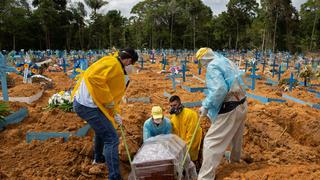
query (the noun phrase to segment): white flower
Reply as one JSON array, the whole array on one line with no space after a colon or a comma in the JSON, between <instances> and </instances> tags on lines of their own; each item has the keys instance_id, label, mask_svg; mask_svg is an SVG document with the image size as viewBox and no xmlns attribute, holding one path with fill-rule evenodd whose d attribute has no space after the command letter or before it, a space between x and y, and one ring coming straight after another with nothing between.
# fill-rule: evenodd
<instances>
[{"instance_id":1,"label":"white flower","mask_svg":"<svg viewBox=\"0 0 320 180\"><path fill-rule=\"evenodd\" d=\"M53 99L54 98L50 97L48 103L50 106L53 102Z\"/></svg>"},{"instance_id":2,"label":"white flower","mask_svg":"<svg viewBox=\"0 0 320 180\"><path fill-rule=\"evenodd\" d=\"M61 96L57 98L57 104L63 104L64 102L62 97Z\"/></svg>"}]
</instances>

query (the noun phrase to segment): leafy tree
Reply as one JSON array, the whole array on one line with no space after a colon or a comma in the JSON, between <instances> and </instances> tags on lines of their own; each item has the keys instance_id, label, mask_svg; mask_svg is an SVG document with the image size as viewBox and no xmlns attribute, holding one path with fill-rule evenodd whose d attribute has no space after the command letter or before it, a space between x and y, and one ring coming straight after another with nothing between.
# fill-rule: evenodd
<instances>
[{"instance_id":1,"label":"leafy tree","mask_svg":"<svg viewBox=\"0 0 320 180\"><path fill-rule=\"evenodd\" d=\"M232 29L232 34L236 34L235 45L235 49L238 49L239 35L240 33L245 32L247 26L250 26L254 17L257 15L258 3L254 0L230 0L228 4L227 5L228 10L227 10L229 17L230 26L235 27L233 28Z\"/></svg>"},{"instance_id":2,"label":"leafy tree","mask_svg":"<svg viewBox=\"0 0 320 180\"><path fill-rule=\"evenodd\" d=\"M302 4L301 9L300 16L301 14L301 21L300 26L302 38L301 39L301 45L303 49L307 49L311 51L315 49L319 49L320 45L319 40L320 42L320 2L315 0L308 0L306 3Z\"/></svg>"},{"instance_id":3,"label":"leafy tree","mask_svg":"<svg viewBox=\"0 0 320 180\"><path fill-rule=\"evenodd\" d=\"M97 9L98 10L105 5L109 4L108 3L107 1L103 0L84 0L85 4L93 10L93 15L94 17L97 13Z\"/></svg>"},{"instance_id":4,"label":"leafy tree","mask_svg":"<svg viewBox=\"0 0 320 180\"><path fill-rule=\"evenodd\" d=\"M85 7L83 3L82 2L78 2L71 5L70 10L71 11L73 15L73 19L75 19L71 22L76 22L77 27L77 31L76 40L77 38L80 46L80 49L83 49L84 47L84 29L85 25L84 18L86 17L87 13L85 9ZM75 47L77 47L76 45Z\"/></svg>"}]
</instances>

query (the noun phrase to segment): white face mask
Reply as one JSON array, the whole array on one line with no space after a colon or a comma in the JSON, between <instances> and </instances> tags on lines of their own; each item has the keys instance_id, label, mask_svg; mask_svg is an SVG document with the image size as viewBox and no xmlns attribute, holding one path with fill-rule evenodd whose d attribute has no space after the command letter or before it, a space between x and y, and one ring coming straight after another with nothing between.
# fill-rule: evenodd
<instances>
[{"instance_id":1,"label":"white face mask","mask_svg":"<svg viewBox=\"0 0 320 180\"><path fill-rule=\"evenodd\" d=\"M134 72L134 66L132 65L127 65L129 66L125 66L125 71L128 73L126 74L130 74Z\"/></svg>"}]
</instances>

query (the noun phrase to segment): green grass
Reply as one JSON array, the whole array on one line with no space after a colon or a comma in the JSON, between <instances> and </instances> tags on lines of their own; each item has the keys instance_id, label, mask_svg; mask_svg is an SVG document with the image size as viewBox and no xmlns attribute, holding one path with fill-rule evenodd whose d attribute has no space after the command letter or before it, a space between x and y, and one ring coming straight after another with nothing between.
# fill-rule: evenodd
<instances>
[{"instance_id":1,"label":"green grass","mask_svg":"<svg viewBox=\"0 0 320 180\"><path fill-rule=\"evenodd\" d=\"M4 102L0 103L0 121L4 121L4 118L10 114L11 112L11 111L7 103L2 103Z\"/></svg>"}]
</instances>

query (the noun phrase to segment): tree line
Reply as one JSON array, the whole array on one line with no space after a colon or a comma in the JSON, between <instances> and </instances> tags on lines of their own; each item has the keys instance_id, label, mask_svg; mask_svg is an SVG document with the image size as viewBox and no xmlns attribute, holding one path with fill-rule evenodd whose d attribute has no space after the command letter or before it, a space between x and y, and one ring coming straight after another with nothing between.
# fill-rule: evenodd
<instances>
[{"instance_id":1,"label":"tree line","mask_svg":"<svg viewBox=\"0 0 320 180\"><path fill-rule=\"evenodd\" d=\"M227 5L227 11L215 16L211 9L200 0L145 0L138 3L131 9L132 16L127 18L122 15L119 10L111 10L104 14L99 13L99 9L109 4L106 0L86 0L72 3L67 0L32 0L30 4L28 0L0 0L0 49L14 50L25 49L80 49L84 50L131 46L137 48L162 48L185 49L196 49L203 46L207 46L216 49L270 49L274 51L280 50L299 51L315 51L320 49L320 0L308 0L302 5L299 11L293 6L291 0L261 0L260 6L256 0L230 0ZM90 12L87 12L85 6L90 7Z\"/></svg>"}]
</instances>

